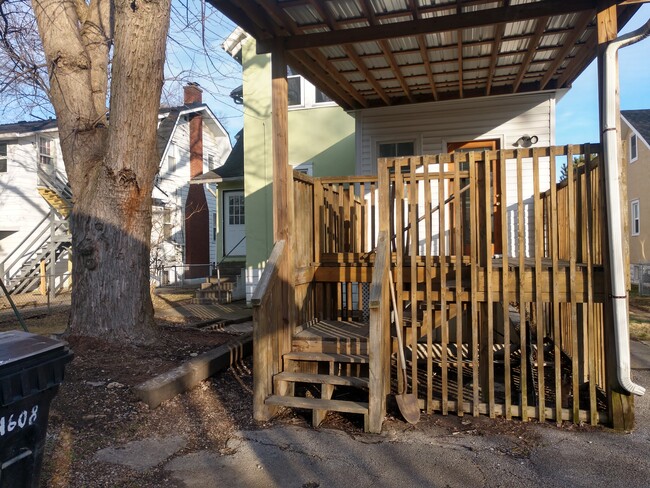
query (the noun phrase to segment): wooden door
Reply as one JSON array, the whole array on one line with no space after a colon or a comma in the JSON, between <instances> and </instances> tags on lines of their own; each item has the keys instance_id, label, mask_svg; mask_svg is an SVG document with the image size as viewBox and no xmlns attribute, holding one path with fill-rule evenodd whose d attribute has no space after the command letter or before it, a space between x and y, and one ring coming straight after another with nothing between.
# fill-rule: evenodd
<instances>
[{"instance_id":1,"label":"wooden door","mask_svg":"<svg viewBox=\"0 0 650 488\"><path fill-rule=\"evenodd\" d=\"M501 205L500 168L497 160L490 160L490 174L492 193L491 197L492 205L492 236L490 237L492 245L492 254L502 254L501 229L502 224L501 213L498 206ZM489 139L488 140L466 141L448 143L447 147L448 153L457 152L484 151L495 151L500 149L500 144L498 139ZM470 252L469 232L464 231L469 228L469 194L465 193L461 199L463 207L462 216L463 214L462 230L464 254L469 256ZM469 182L459 182L459 187L461 188ZM452 210L452 228L457 224L453 221L454 213ZM453 188L450 188L450 194L453 194Z\"/></svg>"}]
</instances>

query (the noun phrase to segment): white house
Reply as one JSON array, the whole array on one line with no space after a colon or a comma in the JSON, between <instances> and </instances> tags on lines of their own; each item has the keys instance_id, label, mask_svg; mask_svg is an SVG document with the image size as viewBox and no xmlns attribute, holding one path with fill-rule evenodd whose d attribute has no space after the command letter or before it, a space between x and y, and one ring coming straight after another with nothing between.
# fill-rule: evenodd
<instances>
[{"instance_id":1,"label":"white house","mask_svg":"<svg viewBox=\"0 0 650 488\"><path fill-rule=\"evenodd\" d=\"M164 283L174 279L206 276L216 259L215 233L216 217L215 199L206 194L211 187L195 186L190 191L189 178L221 166L232 150L229 135L208 106L202 102L202 93L198 85L190 84L184 88L184 105L160 109L158 136L161 161L154 191L154 219L152 235L152 278ZM0 250L0 271L6 283L14 287L23 282L24 289L33 288L39 262L55 254L55 261L63 261L70 247L67 220L73 200L67 181L59 144L56 120L0 124ZM65 273L66 263L57 267L57 273Z\"/></svg>"}]
</instances>

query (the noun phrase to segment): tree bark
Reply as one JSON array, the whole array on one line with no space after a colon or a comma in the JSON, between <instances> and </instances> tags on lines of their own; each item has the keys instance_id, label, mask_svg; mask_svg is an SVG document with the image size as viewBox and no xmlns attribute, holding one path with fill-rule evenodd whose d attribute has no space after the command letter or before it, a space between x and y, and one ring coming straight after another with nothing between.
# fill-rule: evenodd
<instances>
[{"instance_id":1,"label":"tree bark","mask_svg":"<svg viewBox=\"0 0 650 488\"><path fill-rule=\"evenodd\" d=\"M149 284L152 190L160 159L157 147L157 118L163 79L163 69L171 0L93 0L88 4L79 0L32 0L47 61L50 80L50 98L56 112L63 158L74 197L74 205L71 217L73 268L72 304L69 333L96 336L124 342L149 340L152 336L153 312ZM110 118L106 118L109 54L112 43L113 53L110 87Z\"/></svg>"}]
</instances>

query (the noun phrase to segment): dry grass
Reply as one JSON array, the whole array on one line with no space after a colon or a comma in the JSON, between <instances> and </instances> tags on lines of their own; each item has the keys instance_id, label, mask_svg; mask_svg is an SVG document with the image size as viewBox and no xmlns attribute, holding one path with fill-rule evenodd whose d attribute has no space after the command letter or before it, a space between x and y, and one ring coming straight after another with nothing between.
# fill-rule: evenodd
<instances>
[{"instance_id":1,"label":"dry grass","mask_svg":"<svg viewBox=\"0 0 650 488\"><path fill-rule=\"evenodd\" d=\"M630 296L630 337L634 340L645 341L650 340L650 297L646 296L639 296L636 287L633 287Z\"/></svg>"}]
</instances>

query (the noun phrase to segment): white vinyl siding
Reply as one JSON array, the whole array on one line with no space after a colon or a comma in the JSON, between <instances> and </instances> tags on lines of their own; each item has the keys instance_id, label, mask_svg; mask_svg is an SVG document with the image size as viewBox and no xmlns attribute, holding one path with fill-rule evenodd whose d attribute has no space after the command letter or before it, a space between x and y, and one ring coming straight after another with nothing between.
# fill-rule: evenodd
<instances>
[{"instance_id":1,"label":"white vinyl siding","mask_svg":"<svg viewBox=\"0 0 650 488\"><path fill-rule=\"evenodd\" d=\"M8 169L7 167L8 165L8 160L7 143L0 143L0 173L6 173Z\"/></svg>"},{"instance_id":2,"label":"white vinyl siding","mask_svg":"<svg viewBox=\"0 0 650 488\"><path fill-rule=\"evenodd\" d=\"M447 143L488 139L498 140L502 149L515 149L514 143L524 134L538 137L537 147L553 145L555 103L554 92L429 103L373 109L361 110L356 113L357 143L357 173L365 175L377 174L376 161L379 156L380 144L413 140L416 154L434 154L447 152ZM514 244L518 232L516 164L516 160L507 160L506 165L506 194L508 239L509 243L503 243L503 252L514 255ZM534 236L533 179L532 160L524 158L522 162L523 166L524 232L527 244L525 255L531 257L534 251L530 246ZM550 170L548 158L540 158L540 192L550 188L549 180ZM432 198L437 200L437 188L432 188Z\"/></svg>"}]
</instances>

